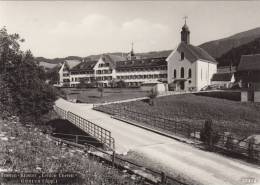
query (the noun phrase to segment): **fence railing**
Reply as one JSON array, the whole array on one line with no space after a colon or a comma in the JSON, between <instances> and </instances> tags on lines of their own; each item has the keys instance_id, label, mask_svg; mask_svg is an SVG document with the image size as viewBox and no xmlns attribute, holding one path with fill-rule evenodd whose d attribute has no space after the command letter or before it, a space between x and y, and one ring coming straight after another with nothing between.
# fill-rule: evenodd
<instances>
[{"instance_id":1,"label":"fence railing","mask_svg":"<svg viewBox=\"0 0 260 185\"><path fill-rule=\"evenodd\" d=\"M54 109L59 116L63 119L65 119L69 121L73 124L87 133L91 136L95 138L103 144L110 149L114 150L115 148L115 143L114 139L111 135L111 133L110 131L99 126L77 115L69 111L66 111L60 108L55 105L54 108Z\"/></svg>"},{"instance_id":2,"label":"fence railing","mask_svg":"<svg viewBox=\"0 0 260 185\"><path fill-rule=\"evenodd\" d=\"M117 105L109 106L104 106L100 106L94 107L94 109L100 111L128 120L133 121L137 124L155 129L166 133L175 134L181 135L185 137L197 140L200 140L200 133L203 127L203 122L200 124L191 124L184 121L177 121L173 119L169 118L159 117L161 116L152 115L141 112L136 111L122 106L115 106ZM216 130L218 137L217 141L213 144L215 148L227 151L228 152L237 154L245 156L254 159L260 160L260 145L253 143L242 138L242 139L237 137L225 134L225 132L229 132L229 134L232 129L214 125L214 130Z\"/></svg>"},{"instance_id":3,"label":"fence railing","mask_svg":"<svg viewBox=\"0 0 260 185\"><path fill-rule=\"evenodd\" d=\"M199 124L195 125L189 124L183 121L178 121L174 120L174 119L151 115L140 112L133 110L127 109L123 107L120 108L115 106L112 107L108 106L97 106L93 109L100 111L113 115L120 116L118 117L130 119L135 121L138 123L142 123L146 125L147 126L152 127L156 129L160 129L171 133L180 134L190 138L197 138L198 136L197 134L201 129L203 125L199 125Z\"/></svg>"},{"instance_id":4,"label":"fence railing","mask_svg":"<svg viewBox=\"0 0 260 185\"><path fill-rule=\"evenodd\" d=\"M60 108L55 105L52 107L54 107L54 111L63 119L67 119L67 111L64 110Z\"/></svg>"},{"instance_id":5,"label":"fence railing","mask_svg":"<svg viewBox=\"0 0 260 185\"><path fill-rule=\"evenodd\" d=\"M188 185L188 184L177 179L169 176L167 175L163 172L142 166L126 159L124 159L116 155L115 152L111 153L109 153L90 144L86 144L89 143L86 141L84 145L77 143L77 138L81 136L77 135L73 135L69 134L69 135L73 137L74 136L74 138L69 139L67 138L68 134L57 133L54 135L59 137L54 137L52 138L58 142L64 143L75 147L78 147L85 150L86 151L94 151L91 155L95 155L95 151L102 152L102 160L107 160L111 163L112 167L114 167L122 170L123 169L129 171L127 170L138 171L143 171L140 173L135 173L135 175L140 176L141 176L150 182L150 184L154 184L173 185L171 184L178 185ZM146 174L151 174L152 176L143 175ZM87 153L91 154L91 152ZM97 156L97 157L101 157L101 156Z\"/></svg>"}]
</instances>

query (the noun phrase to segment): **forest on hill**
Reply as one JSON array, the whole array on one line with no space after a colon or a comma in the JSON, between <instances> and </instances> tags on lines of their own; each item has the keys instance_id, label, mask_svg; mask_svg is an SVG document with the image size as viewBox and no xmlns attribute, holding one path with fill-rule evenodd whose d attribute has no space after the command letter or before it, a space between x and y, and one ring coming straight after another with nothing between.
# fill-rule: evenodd
<instances>
[{"instance_id":1,"label":"forest on hill","mask_svg":"<svg viewBox=\"0 0 260 185\"><path fill-rule=\"evenodd\" d=\"M239 63L242 55L256 54L260 53L260 38L258 38L253 41L249 43L245 44L235 48L233 48L226 53L221 56L222 57L217 58L218 63L219 62L218 66L230 66L230 65L234 66L238 66Z\"/></svg>"},{"instance_id":2,"label":"forest on hill","mask_svg":"<svg viewBox=\"0 0 260 185\"><path fill-rule=\"evenodd\" d=\"M216 40L207 42L200 45L198 46L200 47L207 51L209 54L215 58L219 58L233 48L239 47L246 44L251 42L255 40L256 39L260 38L260 27L256 28L235 34L229 37Z\"/></svg>"}]
</instances>

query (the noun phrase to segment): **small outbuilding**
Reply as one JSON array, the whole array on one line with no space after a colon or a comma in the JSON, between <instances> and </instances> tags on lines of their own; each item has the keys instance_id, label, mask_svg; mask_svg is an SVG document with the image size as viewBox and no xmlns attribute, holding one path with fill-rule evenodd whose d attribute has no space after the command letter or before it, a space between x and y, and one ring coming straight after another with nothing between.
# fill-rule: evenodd
<instances>
[{"instance_id":1,"label":"small outbuilding","mask_svg":"<svg viewBox=\"0 0 260 185\"><path fill-rule=\"evenodd\" d=\"M214 85L219 87L220 88L228 88L232 87L232 86L234 83L235 82L234 73L215 73L212 78L211 81L211 85Z\"/></svg>"},{"instance_id":2,"label":"small outbuilding","mask_svg":"<svg viewBox=\"0 0 260 185\"><path fill-rule=\"evenodd\" d=\"M168 89L167 87L169 86L165 83L160 82L156 81L158 82L149 82L143 83L140 87L141 90L144 91L151 91L153 89L160 94L167 91Z\"/></svg>"},{"instance_id":3,"label":"small outbuilding","mask_svg":"<svg viewBox=\"0 0 260 185\"><path fill-rule=\"evenodd\" d=\"M242 86L241 97L241 101L247 102L246 101L260 102L260 54L255 54L253 55L243 55L241 58L238 68L238 76L241 82Z\"/></svg>"}]
</instances>

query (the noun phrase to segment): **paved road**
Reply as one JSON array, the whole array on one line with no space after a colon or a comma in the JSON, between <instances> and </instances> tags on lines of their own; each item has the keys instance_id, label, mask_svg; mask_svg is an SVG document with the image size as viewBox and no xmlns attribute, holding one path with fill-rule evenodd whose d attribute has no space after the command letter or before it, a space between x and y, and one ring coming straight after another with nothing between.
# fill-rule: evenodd
<instances>
[{"instance_id":1,"label":"paved road","mask_svg":"<svg viewBox=\"0 0 260 185\"><path fill-rule=\"evenodd\" d=\"M218 154L213 153L200 150L192 146L143 129L128 124L112 118L108 115L94 110L92 110L92 105L88 104L76 104L60 99L55 103L59 107L68 110L105 128L111 131L112 135L115 139L116 152L126 154L130 149L145 157L153 161L162 165L166 168L175 173L183 175L206 185L238 185L245 184L239 179L243 178L252 177L257 179L257 183L253 185L260 184L260 167L255 165L233 159L227 158Z\"/></svg>"}]
</instances>

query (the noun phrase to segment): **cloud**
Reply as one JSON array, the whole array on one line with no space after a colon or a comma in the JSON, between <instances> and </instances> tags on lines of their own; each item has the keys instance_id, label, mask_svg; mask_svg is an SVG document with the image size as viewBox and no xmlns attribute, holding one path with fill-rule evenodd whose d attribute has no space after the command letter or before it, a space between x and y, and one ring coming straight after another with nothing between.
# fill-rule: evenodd
<instances>
[{"instance_id":1,"label":"cloud","mask_svg":"<svg viewBox=\"0 0 260 185\"><path fill-rule=\"evenodd\" d=\"M47 33L52 40L52 50L53 54L63 52L65 56L68 55L78 55L85 56L91 53L97 53L117 51L123 51L125 52L130 50L130 44L133 40L135 44L135 50L138 52L163 49L165 45L169 44L169 39L171 32L168 26L154 22L152 22L139 18L119 23L106 16L99 14L91 14L76 22L67 22L63 21L58 23L54 28L50 29Z\"/></svg>"}]
</instances>

